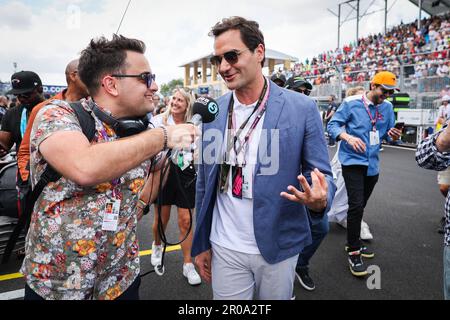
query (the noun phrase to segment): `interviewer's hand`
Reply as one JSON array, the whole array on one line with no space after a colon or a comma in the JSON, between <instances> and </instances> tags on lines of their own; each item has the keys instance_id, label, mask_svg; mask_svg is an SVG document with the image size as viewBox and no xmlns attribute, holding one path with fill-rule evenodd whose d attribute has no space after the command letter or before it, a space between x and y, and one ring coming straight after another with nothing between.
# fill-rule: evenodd
<instances>
[{"instance_id":1,"label":"interviewer's hand","mask_svg":"<svg viewBox=\"0 0 450 320\"><path fill-rule=\"evenodd\" d=\"M211 281L211 250L208 250L201 253L197 256L195 258L195 264L197 265L200 275L206 282L210 283Z\"/></svg>"},{"instance_id":2,"label":"interviewer's hand","mask_svg":"<svg viewBox=\"0 0 450 320\"><path fill-rule=\"evenodd\" d=\"M313 211L318 212L322 212L326 208L327 204L328 184L324 176L317 168L311 172L312 188L310 187L306 178L302 175L297 177L298 179L304 191L304 192L299 191L293 186L288 186L288 191L292 193L283 192L279 195L291 201L297 202L306 206Z\"/></svg>"},{"instance_id":3,"label":"interviewer's hand","mask_svg":"<svg viewBox=\"0 0 450 320\"><path fill-rule=\"evenodd\" d=\"M191 124L182 124L176 125L166 127L168 135L168 141L167 145L169 149L177 149L181 150L182 149L189 148L194 141L195 136L199 133L197 128Z\"/></svg>"}]
</instances>

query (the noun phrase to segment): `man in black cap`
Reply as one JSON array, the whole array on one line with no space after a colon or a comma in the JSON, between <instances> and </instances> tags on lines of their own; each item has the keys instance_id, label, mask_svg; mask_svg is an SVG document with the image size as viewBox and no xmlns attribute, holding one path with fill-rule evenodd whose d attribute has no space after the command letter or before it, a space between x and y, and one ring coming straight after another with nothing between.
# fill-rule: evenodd
<instances>
[{"instance_id":1,"label":"man in black cap","mask_svg":"<svg viewBox=\"0 0 450 320\"><path fill-rule=\"evenodd\" d=\"M305 94L305 95L309 96L311 92L313 87L312 84L302 77L297 76L293 76L287 80L285 88L288 89Z\"/></svg>"},{"instance_id":2,"label":"man in black cap","mask_svg":"<svg viewBox=\"0 0 450 320\"><path fill-rule=\"evenodd\" d=\"M11 80L12 88L13 89L6 93L16 95L21 104L8 110L2 119L0 135L0 156L1 156L7 153L15 143L16 145L16 150L18 150L23 137L31 110L35 106L44 100L42 95L43 91L42 83L40 77L35 73L31 71L21 71L12 75Z\"/></svg>"},{"instance_id":3,"label":"man in black cap","mask_svg":"<svg viewBox=\"0 0 450 320\"><path fill-rule=\"evenodd\" d=\"M285 85L286 81L286 77L281 73L276 73L272 75L271 80L277 84L278 86L283 88Z\"/></svg>"}]
</instances>

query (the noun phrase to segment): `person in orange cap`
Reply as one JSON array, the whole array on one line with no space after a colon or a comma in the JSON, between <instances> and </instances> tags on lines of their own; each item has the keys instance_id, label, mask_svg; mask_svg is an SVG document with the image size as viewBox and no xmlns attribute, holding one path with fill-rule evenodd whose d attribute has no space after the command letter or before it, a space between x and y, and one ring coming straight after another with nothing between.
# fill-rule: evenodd
<instances>
[{"instance_id":1,"label":"person in orange cap","mask_svg":"<svg viewBox=\"0 0 450 320\"><path fill-rule=\"evenodd\" d=\"M394 127L395 118L392 104L386 99L393 94L397 84L396 76L392 73L387 71L383 71L376 74L372 79L369 91L361 95L352 96L345 99L328 124L328 131L335 141L342 140L339 150L339 160L342 165L342 171L348 195L347 234L347 243L346 248L351 273L358 277L367 275L367 269L363 262L362 257L371 258L375 255L367 246L362 243L360 238L361 224L366 204L378 180L379 174L379 153L382 139L398 140L402 132Z\"/></svg>"}]
</instances>

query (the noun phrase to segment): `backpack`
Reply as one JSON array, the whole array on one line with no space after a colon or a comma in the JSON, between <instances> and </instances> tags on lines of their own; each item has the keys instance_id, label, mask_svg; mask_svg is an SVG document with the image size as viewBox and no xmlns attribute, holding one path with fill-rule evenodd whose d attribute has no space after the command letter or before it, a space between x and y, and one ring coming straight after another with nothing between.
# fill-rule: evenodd
<instances>
[{"instance_id":1,"label":"backpack","mask_svg":"<svg viewBox=\"0 0 450 320\"><path fill-rule=\"evenodd\" d=\"M48 164L35 187L32 190L29 182L27 190L24 194L25 202L24 208L21 208L21 214L17 223L9 239L3 256L2 265L8 262L11 254L13 251L20 234L23 228L27 231L31 219L31 215L36 201L48 183L57 181L63 176L59 173ZM82 129L83 134L85 135L90 142L94 139L96 130L95 129L95 121L91 114L83 108L81 102L70 103L71 108L73 109Z\"/></svg>"}]
</instances>

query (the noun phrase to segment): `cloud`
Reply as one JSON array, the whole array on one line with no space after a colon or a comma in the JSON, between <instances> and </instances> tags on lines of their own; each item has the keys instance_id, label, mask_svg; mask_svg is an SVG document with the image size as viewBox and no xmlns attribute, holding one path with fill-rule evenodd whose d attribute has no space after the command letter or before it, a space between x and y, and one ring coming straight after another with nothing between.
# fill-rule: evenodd
<instances>
[{"instance_id":1,"label":"cloud","mask_svg":"<svg viewBox=\"0 0 450 320\"><path fill-rule=\"evenodd\" d=\"M19 29L26 30L30 28L32 24L31 17L32 19L32 13L31 9L22 3L16 1L8 2L0 5L1 18L0 19L0 28L11 29Z\"/></svg>"}]
</instances>

